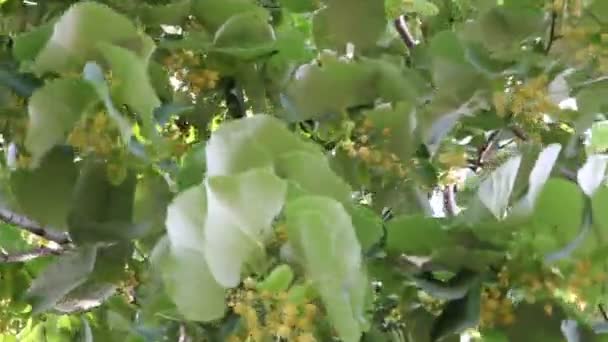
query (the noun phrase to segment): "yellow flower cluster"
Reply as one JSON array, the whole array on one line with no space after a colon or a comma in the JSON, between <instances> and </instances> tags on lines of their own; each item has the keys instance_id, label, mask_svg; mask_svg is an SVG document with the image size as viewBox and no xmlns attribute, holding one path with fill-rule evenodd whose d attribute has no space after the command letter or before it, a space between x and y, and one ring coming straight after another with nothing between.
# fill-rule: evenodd
<instances>
[{"instance_id":1,"label":"yellow flower cluster","mask_svg":"<svg viewBox=\"0 0 608 342\"><path fill-rule=\"evenodd\" d=\"M481 317L480 324L484 327L492 327L497 325L506 326L513 324L515 321L515 315L512 300L506 296L510 282L510 277L507 268L505 266L498 274L498 283L490 285L483 289L482 293L481 310Z\"/></svg>"},{"instance_id":2,"label":"yellow flower cluster","mask_svg":"<svg viewBox=\"0 0 608 342\"><path fill-rule=\"evenodd\" d=\"M391 137L392 133L390 128L375 129L373 122L369 119L365 119L359 128L355 131L359 134L357 142L350 141L344 142L341 145L351 158L357 158L361 160L369 166L377 168L385 172L392 173L402 178L406 177L407 171L399 157L395 154L384 150L371 143L370 142L370 136L380 136L385 141Z\"/></svg>"},{"instance_id":3,"label":"yellow flower cluster","mask_svg":"<svg viewBox=\"0 0 608 342\"><path fill-rule=\"evenodd\" d=\"M526 129L536 129L543 123L543 114L549 114L559 112L559 107L550 100L547 89L548 84L548 80L545 75L541 75L526 82L513 87L507 92L496 92L493 96L493 103L499 117L503 117L511 115L516 122L523 125Z\"/></svg>"},{"instance_id":4,"label":"yellow flower cluster","mask_svg":"<svg viewBox=\"0 0 608 342\"><path fill-rule=\"evenodd\" d=\"M111 123L107 113L100 111L92 117L83 117L74 127L68 136L67 142L77 150L84 154L93 153L102 158L109 161L106 170L108 178L113 184L120 184L127 177L127 170L124 161L124 152L123 143L118 129Z\"/></svg>"},{"instance_id":5,"label":"yellow flower cluster","mask_svg":"<svg viewBox=\"0 0 608 342\"><path fill-rule=\"evenodd\" d=\"M275 295L265 291L261 293L255 290L255 280L248 278L245 282L245 288L237 290L232 297L230 304L234 313L242 318L244 330L230 336L228 342L240 342L244 341L259 342L270 340L280 340L302 342L317 342L313 332L314 325L319 309L315 304L311 303L296 304L289 300L287 292L282 292Z\"/></svg>"},{"instance_id":6,"label":"yellow flower cluster","mask_svg":"<svg viewBox=\"0 0 608 342\"><path fill-rule=\"evenodd\" d=\"M216 87L219 80L219 73L216 71L204 68L200 57L191 51L179 51L165 58L164 63L165 67L171 72L172 76L176 78L185 88L197 94L201 91L208 89L212 89Z\"/></svg>"}]
</instances>

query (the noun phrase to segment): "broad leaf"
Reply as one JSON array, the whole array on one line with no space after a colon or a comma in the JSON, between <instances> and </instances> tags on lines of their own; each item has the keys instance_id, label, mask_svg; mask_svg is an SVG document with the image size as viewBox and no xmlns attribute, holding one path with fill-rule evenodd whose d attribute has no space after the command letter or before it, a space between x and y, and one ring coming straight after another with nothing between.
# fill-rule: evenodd
<instances>
[{"instance_id":1,"label":"broad leaf","mask_svg":"<svg viewBox=\"0 0 608 342\"><path fill-rule=\"evenodd\" d=\"M287 183L265 169L256 169L239 174L230 176L216 176L206 179L208 212L205 224L203 251L212 274L220 284L226 287L235 287L239 282L243 265L251 258L264 252L262 243L268 238L273 220L280 212L286 197Z\"/></svg>"},{"instance_id":2,"label":"broad leaf","mask_svg":"<svg viewBox=\"0 0 608 342\"><path fill-rule=\"evenodd\" d=\"M29 120L25 144L33 159L32 163L35 168L39 164L41 158L57 144L64 142L66 136L72 129L81 116L92 110L94 105L99 101L94 89L88 82L77 79L58 79L48 83L33 94L28 105Z\"/></svg>"},{"instance_id":3,"label":"broad leaf","mask_svg":"<svg viewBox=\"0 0 608 342\"><path fill-rule=\"evenodd\" d=\"M191 249L171 247L169 242L166 238L159 241L152 254L152 262L155 268L161 272L166 291L176 305L179 311L186 319L190 320L207 322L221 318L225 311L225 290L215 281L208 268L201 253Z\"/></svg>"},{"instance_id":4,"label":"broad leaf","mask_svg":"<svg viewBox=\"0 0 608 342\"><path fill-rule=\"evenodd\" d=\"M366 276L361 264L361 248L356 236L350 217L342 205L334 200L325 197L311 196L305 196L287 204L286 212L289 240L293 245L302 262L308 276L314 283L327 309L329 317L340 338L346 342L354 342L359 340L366 324L365 303L368 287Z\"/></svg>"},{"instance_id":5,"label":"broad leaf","mask_svg":"<svg viewBox=\"0 0 608 342\"><path fill-rule=\"evenodd\" d=\"M52 264L48 265L42 273L38 275L31 285L27 295L32 304L34 312L41 312L51 308L72 290L84 283L89 275L93 270L96 257L96 248L92 247L81 247L80 249L69 252L55 260Z\"/></svg>"},{"instance_id":6,"label":"broad leaf","mask_svg":"<svg viewBox=\"0 0 608 342\"><path fill-rule=\"evenodd\" d=\"M52 35L35 60L34 68L38 73L80 71L87 61L99 59L99 52L98 48L100 43L108 43L120 45L133 50L140 56L147 57L151 51L150 38L144 38L129 19L115 12L107 6L94 2L75 3L55 24Z\"/></svg>"},{"instance_id":7,"label":"broad leaf","mask_svg":"<svg viewBox=\"0 0 608 342\"><path fill-rule=\"evenodd\" d=\"M497 219L502 219L504 216L510 200L511 194L515 180L521 161L521 155L513 157L497 169L485 180L481 184L479 188L478 195L483 204L488 208Z\"/></svg>"},{"instance_id":8,"label":"broad leaf","mask_svg":"<svg viewBox=\"0 0 608 342\"><path fill-rule=\"evenodd\" d=\"M72 152L63 148L55 148L43 158L39 167L34 170L21 170L14 172L11 176L11 188L21 212L41 224L62 231L67 230L67 216L71 206L73 190L77 179L77 170Z\"/></svg>"},{"instance_id":9,"label":"broad leaf","mask_svg":"<svg viewBox=\"0 0 608 342\"><path fill-rule=\"evenodd\" d=\"M450 239L446 231L443 230L438 219L416 215L414 216L405 216L397 217L388 222L386 226L387 232L386 250L390 253L394 253L396 255L403 254L419 256L425 256L429 255L436 250L446 246L450 243Z\"/></svg>"}]
</instances>

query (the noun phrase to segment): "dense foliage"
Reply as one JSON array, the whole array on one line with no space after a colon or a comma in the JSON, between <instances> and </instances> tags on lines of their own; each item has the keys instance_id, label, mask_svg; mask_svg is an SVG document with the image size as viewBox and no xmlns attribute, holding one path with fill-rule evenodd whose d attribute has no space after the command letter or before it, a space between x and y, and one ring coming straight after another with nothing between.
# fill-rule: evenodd
<instances>
[{"instance_id":1,"label":"dense foliage","mask_svg":"<svg viewBox=\"0 0 608 342\"><path fill-rule=\"evenodd\" d=\"M605 184L608 159L608 41L608 0L67 0L0 0L0 220L0 341L414 341L457 341L461 336L480 341L603 341L608 330L608 253L608 188Z\"/></svg>"}]
</instances>

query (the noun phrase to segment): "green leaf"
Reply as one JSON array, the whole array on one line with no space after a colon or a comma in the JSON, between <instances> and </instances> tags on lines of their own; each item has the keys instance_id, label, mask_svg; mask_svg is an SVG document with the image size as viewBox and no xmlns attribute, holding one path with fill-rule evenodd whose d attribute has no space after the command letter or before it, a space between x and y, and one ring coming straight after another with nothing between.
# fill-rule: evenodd
<instances>
[{"instance_id":1,"label":"green leaf","mask_svg":"<svg viewBox=\"0 0 608 342\"><path fill-rule=\"evenodd\" d=\"M48 226L61 231L67 230L67 217L71 207L73 190L77 179L77 170L72 152L63 148L55 148L43 158L38 168L34 170L20 170L11 174L11 189L16 199L20 212L44 226Z\"/></svg>"},{"instance_id":2,"label":"green leaf","mask_svg":"<svg viewBox=\"0 0 608 342\"><path fill-rule=\"evenodd\" d=\"M41 158L56 145L64 142L66 136L81 116L92 110L94 105L99 101L94 89L88 82L77 79L58 79L49 82L33 94L28 105L29 121L25 141L25 146L32 156L32 164L35 168L40 162Z\"/></svg>"},{"instance_id":3,"label":"green leaf","mask_svg":"<svg viewBox=\"0 0 608 342\"><path fill-rule=\"evenodd\" d=\"M92 247L82 247L74 251L68 252L57 258L53 263L46 267L42 273L33 281L28 291L27 296L32 305L34 312L40 312L45 311L51 308L66 295L71 291L85 282L88 276L93 270L96 257L96 248Z\"/></svg>"},{"instance_id":4,"label":"green leaf","mask_svg":"<svg viewBox=\"0 0 608 342\"><path fill-rule=\"evenodd\" d=\"M192 12L203 25L206 28L211 32L215 32L221 26L231 17L236 14L252 12L263 15L266 11L264 9L255 5L252 1L246 0L192 0Z\"/></svg>"},{"instance_id":5,"label":"green leaf","mask_svg":"<svg viewBox=\"0 0 608 342\"><path fill-rule=\"evenodd\" d=\"M318 47L323 48L329 48L339 51L344 51L347 43L352 43L357 50L364 51L375 46L382 33L386 30L386 21L383 1L365 0L358 0L354 1L346 0L333 0L327 2L326 7L316 12L313 21L313 29L315 42Z\"/></svg>"},{"instance_id":6,"label":"green leaf","mask_svg":"<svg viewBox=\"0 0 608 342\"><path fill-rule=\"evenodd\" d=\"M543 11L529 7L526 8L514 6L496 6L483 13L478 22L479 27L477 29L481 36L482 41L491 51L501 52L511 49L518 49L522 41L527 38L542 32L543 26Z\"/></svg>"},{"instance_id":7,"label":"green leaf","mask_svg":"<svg viewBox=\"0 0 608 342\"><path fill-rule=\"evenodd\" d=\"M340 202L347 207L351 201L351 190L349 186L330 169L327 159L319 152L315 153L304 151L296 151L289 153L285 153L277 160L276 169L277 175L293 182L299 186L299 190L303 190L307 194L312 194L326 196L334 199Z\"/></svg>"},{"instance_id":8,"label":"green leaf","mask_svg":"<svg viewBox=\"0 0 608 342\"><path fill-rule=\"evenodd\" d=\"M368 136L370 140L370 144L376 145L384 151L392 153L398 157L398 161L405 163L411 158L415 148L414 144L413 129L411 125L413 118L413 113L411 105L404 103L399 103L394 107L383 107L364 113L365 117L372 123L372 131Z\"/></svg>"},{"instance_id":9,"label":"green leaf","mask_svg":"<svg viewBox=\"0 0 608 342\"><path fill-rule=\"evenodd\" d=\"M263 281L257 284L256 289L259 291L268 291L275 294L279 294L280 292L287 291L292 282L294 278L294 271L287 265L283 264L276 267L265 277Z\"/></svg>"},{"instance_id":10,"label":"green leaf","mask_svg":"<svg viewBox=\"0 0 608 342\"><path fill-rule=\"evenodd\" d=\"M16 59L22 62L27 61L32 62L43 48L53 33L53 25L49 24L45 24L25 33L20 34L14 38L13 54Z\"/></svg>"},{"instance_id":11,"label":"green leaf","mask_svg":"<svg viewBox=\"0 0 608 342\"><path fill-rule=\"evenodd\" d=\"M113 185L107 177L106 164L88 159L84 165L74 191L74 200L68 220L71 238L79 242L112 242L132 239L138 236L142 227L133 223L133 210L136 176L131 171L120 185Z\"/></svg>"},{"instance_id":12,"label":"green leaf","mask_svg":"<svg viewBox=\"0 0 608 342\"><path fill-rule=\"evenodd\" d=\"M254 256L264 253L263 244L271 232L271 225L275 217L280 213L286 197L287 189L287 183L266 169L254 169L237 175L209 177L206 181L208 210L205 225L203 251L211 272L219 283L226 287L233 287L238 285L243 265Z\"/></svg>"},{"instance_id":13,"label":"green leaf","mask_svg":"<svg viewBox=\"0 0 608 342\"><path fill-rule=\"evenodd\" d=\"M100 52L98 48L102 43L119 45L134 50L141 58L147 58L151 52L150 38L142 36L128 18L117 13L105 5L94 2L76 3L68 9L54 25L53 33L35 60L34 69L37 73L80 71L87 61L98 60Z\"/></svg>"},{"instance_id":14,"label":"green leaf","mask_svg":"<svg viewBox=\"0 0 608 342\"><path fill-rule=\"evenodd\" d=\"M148 63L147 58L141 58L131 51L120 47L108 44L100 44L103 55L108 62L112 73L112 92L117 101L120 105L125 104L134 110L142 119L148 130L156 129L153 125L153 113L156 108L160 106L160 102L151 83L148 73Z\"/></svg>"},{"instance_id":15,"label":"green leaf","mask_svg":"<svg viewBox=\"0 0 608 342\"><path fill-rule=\"evenodd\" d=\"M594 123L591 129L591 141L590 143L594 150L599 152L608 151L608 121L602 121Z\"/></svg>"},{"instance_id":16,"label":"green leaf","mask_svg":"<svg viewBox=\"0 0 608 342\"><path fill-rule=\"evenodd\" d=\"M181 167L177 176L177 182L180 190L184 190L190 187L201 183L204 177L206 166L205 157L206 157L204 144L198 144L193 146L186 154L183 158Z\"/></svg>"},{"instance_id":17,"label":"green leaf","mask_svg":"<svg viewBox=\"0 0 608 342\"><path fill-rule=\"evenodd\" d=\"M366 276L361 264L361 248L356 236L350 217L342 205L338 202L327 197L311 196L304 196L288 203L286 209L286 213L289 241L295 249L296 253L300 256L308 277L313 281L313 285L318 291L327 309L329 318L340 338L346 342L358 342L366 325L365 301L369 288Z\"/></svg>"},{"instance_id":18,"label":"green leaf","mask_svg":"<svg viewBox=\"0 0 608 342\"><path fill-rule=\"evenodd\" d=\"M223 124L218 130L214 131L206 147L206 163L208 176L225 175L237 173L254 168L270 168L275 160L282 154L296 150L318 152L319 148L313 144L305 141L288 130L283 123L269 115L255 115L255 116L234 121Z\"/></svg>"},{"instance_id":19,"label":"green leaf","mask_svg":"<svg viewBox=\"0 0 608 342\"><path fill-rule=\"evenodd\" d=\"M214 46L218 48L248 48L257 47L268 43L274 41L274 31L267 21L267 15L259 12L248 12L246 13L238 14L231 17L216 31L213 42Z\"/></svg>"},{"instance_id":20,"label":"green leaf","mask_svg":"<svg viewBox=\"0 0 608 342\"><path fill-rule=\"evenodd\" d=\"M139 18L143 24L147 26L170 25L180 25L190 12L191 6L191 0L177 0L179 1L172 2L165 5L151 5L144 3L141 7L139 13Z\"/></svg>"},{"instance_id":21,"label":"green leaf","mask_svg":"<svg viewBox=\"0 0 608 342\"><path fill-rule=\"evenodd\" d=\"M287 9L290 11L295 13L312 12L317 8L317 2L312 0L279 0L282 7Z\"/></svg>"},{"instance_id":22,"label":"green leaf","mask_svg":"<svg viewBox=\"0 0 608 342\"><path fill-rule=\"evenodd\" d=\"M358 240L361 245L362 249L366 252L380 241L384 234L382 218L374 212L371 208L361 205L356 205L349 210Z\"/></svg>"},{"instance_id":23,"label":"green leaf","mask_svg":"<svg viewBox=\"0 0 608 342\"><path fill-rule=\"evenodd\" d=\"M189 249L197 251L202 251L204 240L203 234L207 215L207 197L205 187L201 185L197 185L192 187L177 195L169 206L167 210L166 226L168 238L173 249Z\"/></svg>"},{"instance_id":24,"label":"green leaf","mask_svg":"<svg viewBox=\"0 0 608 342\"><path fill-rule=\"evenodd\" d=\"M573 240L579 233L584 204L583 199L583 194L579 189L577 185L566 180L551 178L545 185L538 198L537 203L532 218L534 226L534 232L537 237L547 236L552 240L556 242L558 248L565 246ZM539 253L553 252L554 248L549 250L540 250Z\"/></svg>"},{"instance_id":25,"label":"green leaf","mask_svg":"<svg viewBox=\"0 0 608 342\"><path fill-rule=\"evenodd\" d=\"M425 217L420 215L414 215L412 216L403 216L397 217L389 221L386 225L387 232L386 251L395 255L403 254L419 256L429 255L434 251L450 244L450 239L446 231L443 230L438 219Z\"/></svg>"},{"instance_id":26,"label":"green leaf","mask_svg":"<svg viewBox=\"0 0 608 342\"><path fill-rule=\"evenodd\" d=\"M165 238L159 241L152 254L151 259L155 268L161 272L166 291L178 308L179 312L188 320L208 322L223 317L226 308L225 299L225 290L215 281L208 268L201 253L195 250L171 246L169 240Z\"/></svg>"}]
</instances>

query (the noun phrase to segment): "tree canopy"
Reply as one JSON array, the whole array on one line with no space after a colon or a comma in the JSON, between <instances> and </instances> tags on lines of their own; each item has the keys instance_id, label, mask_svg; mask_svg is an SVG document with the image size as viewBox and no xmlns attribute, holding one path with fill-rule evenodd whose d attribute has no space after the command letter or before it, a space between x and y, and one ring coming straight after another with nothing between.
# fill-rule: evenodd
<instances>
[{"instance_id":1,"label":"tree canopy","mask_svg":"<svg viewBox=\"0 0 608 342\"><path fill-rule=\"evenodd\" d=\"M447 342L465 338L476 341L608 341L608 185L608 0L0 0L0 221L0 341L240 341Z\"/></svg>"}]
</instances>

